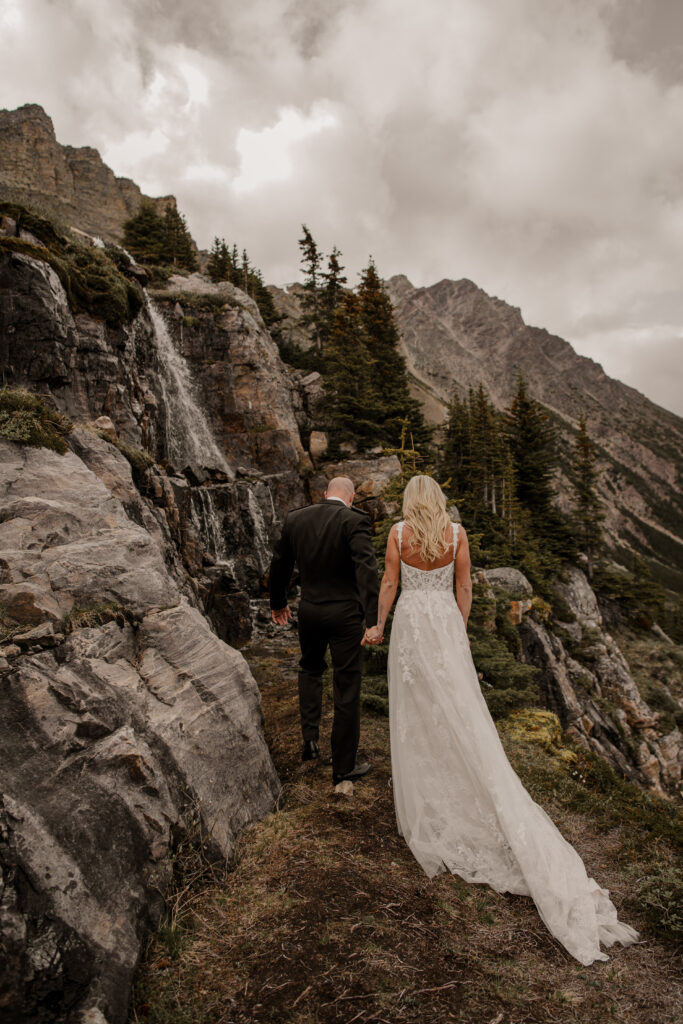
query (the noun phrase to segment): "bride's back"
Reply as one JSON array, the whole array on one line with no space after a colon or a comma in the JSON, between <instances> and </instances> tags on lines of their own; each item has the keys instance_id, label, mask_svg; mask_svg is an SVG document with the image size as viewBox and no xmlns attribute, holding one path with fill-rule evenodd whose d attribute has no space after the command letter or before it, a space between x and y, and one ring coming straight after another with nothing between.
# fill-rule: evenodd
<instances>
[{"instance_id":1,"label":"bride's back","mask_svg":"<svg viewBox=\"0 0 683 1024\"><path fill-rule=\"evenodd\" d=\"M413 529L403 521L401 533L400 554L401 561L412 567L425 571L429 571L446 566L453 561L453 529L451 524L444 530L443 539L447 546L440 557L431 561L424 561L420 556L419 550L413 542Z\"/></svg>"}]
</instances>

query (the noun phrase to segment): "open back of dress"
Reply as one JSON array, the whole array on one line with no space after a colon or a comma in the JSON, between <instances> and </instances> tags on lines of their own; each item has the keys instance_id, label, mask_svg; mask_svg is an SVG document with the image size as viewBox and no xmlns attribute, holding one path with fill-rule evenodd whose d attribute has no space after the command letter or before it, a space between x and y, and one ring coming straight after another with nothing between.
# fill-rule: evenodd
<instances>
[{"instance_id":1,"label":"open back of dress","mask_svg":"<svg viewBox=\"0 0 683 1024\"><path fill-rule=\"evenodd\" d=\"M488 883L495 891L531 895L547 928L583 965L608 958L599 946L638 941L638 932L619 921L608 892L587 876L582 860L541 807L531 799L508 760L480 688L463 620L454 596L454 568L459 524L453 524L453 561L440 568L425 571L401 562L401 591L393 621L388 664L392 775L398 830L429 877L446 870L474 883ZM402 523L397 528L401 553Z\"/></svg>"}]
</instances>

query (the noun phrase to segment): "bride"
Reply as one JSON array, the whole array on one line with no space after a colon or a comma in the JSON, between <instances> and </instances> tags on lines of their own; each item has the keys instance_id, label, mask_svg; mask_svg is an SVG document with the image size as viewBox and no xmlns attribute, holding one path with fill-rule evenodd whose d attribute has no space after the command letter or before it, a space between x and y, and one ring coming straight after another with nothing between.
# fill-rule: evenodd
<instances>
[{"instance_id":1,"label":"bride","mask_svg":"<svg viewBox=\"0 0 683 1024\"><path fill-rule=\"evenodd\" d=\"M387 543L386 566L380 593L377 626L366 635L368 643L379 642L401 578L402 589L393 620L388 663L392 778L398 829L428 877L447 870L472 883L487 883L496 891L530 895L550 932L584 965L609 958L599 947L637 942L638 932L619 921L608 892L588 877L581 858L563 837L544 810L531 799L509 762L481 692L465 629L471 605L470 559L466 531L448 519L443 491L431 477L417 476L410 480L403 495L403 521L392 527ZM457 602L452 587L455 570Z\"/></svg>"}]
</instances>

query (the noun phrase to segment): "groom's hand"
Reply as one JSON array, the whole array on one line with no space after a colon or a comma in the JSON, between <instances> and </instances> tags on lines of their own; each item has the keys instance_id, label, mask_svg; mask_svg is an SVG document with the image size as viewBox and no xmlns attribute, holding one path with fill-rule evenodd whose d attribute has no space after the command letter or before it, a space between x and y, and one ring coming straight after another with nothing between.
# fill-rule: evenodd
<instances>
[{"instance_id":1,"label":"groom's hand","mask_svg":"<svg viewBox=\"0 0 683 1024\"><path fill-rule=\"evenodd\" d=\"M291 619L291 611L287 605L283 609L271 611L272 621L279 625L286 625Z\"/></svg>"},{"instance_id":2,"label":"groom's hand","mask_svg":"<svg viewBox=\"0 0 683 1024\"><path fill-rule=\"evenodd\" d=\"M363 646L367 644L374 645L378 645L382 643L383 639L383 634L377 625L366 629L363 639L361 641L361 645Z\"/></svg>"}]
</instances>

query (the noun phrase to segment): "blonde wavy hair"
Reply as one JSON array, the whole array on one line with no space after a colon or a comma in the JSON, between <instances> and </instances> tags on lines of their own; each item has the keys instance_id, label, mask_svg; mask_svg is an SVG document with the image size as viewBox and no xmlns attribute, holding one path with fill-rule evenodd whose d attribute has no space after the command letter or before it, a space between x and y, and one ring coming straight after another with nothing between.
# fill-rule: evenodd
<instances>
[{"instance_id":1,"label":"blonde wavy hair","mask_svg":"<svg viewBox=\"0 0 683 1024\"><path fill-rule=\"evenodd\" d=\"M412 552L417 554L423 562L432 562L444 556L450 544L450 535L447 531L450 524L450 520L446 510L446 500L442 490L433 478L425 475L416 475L410 479L404 491L403 500L403 515L406 525L410 526L412 533L410 544Z\"/></svg>"}]
</instances>

